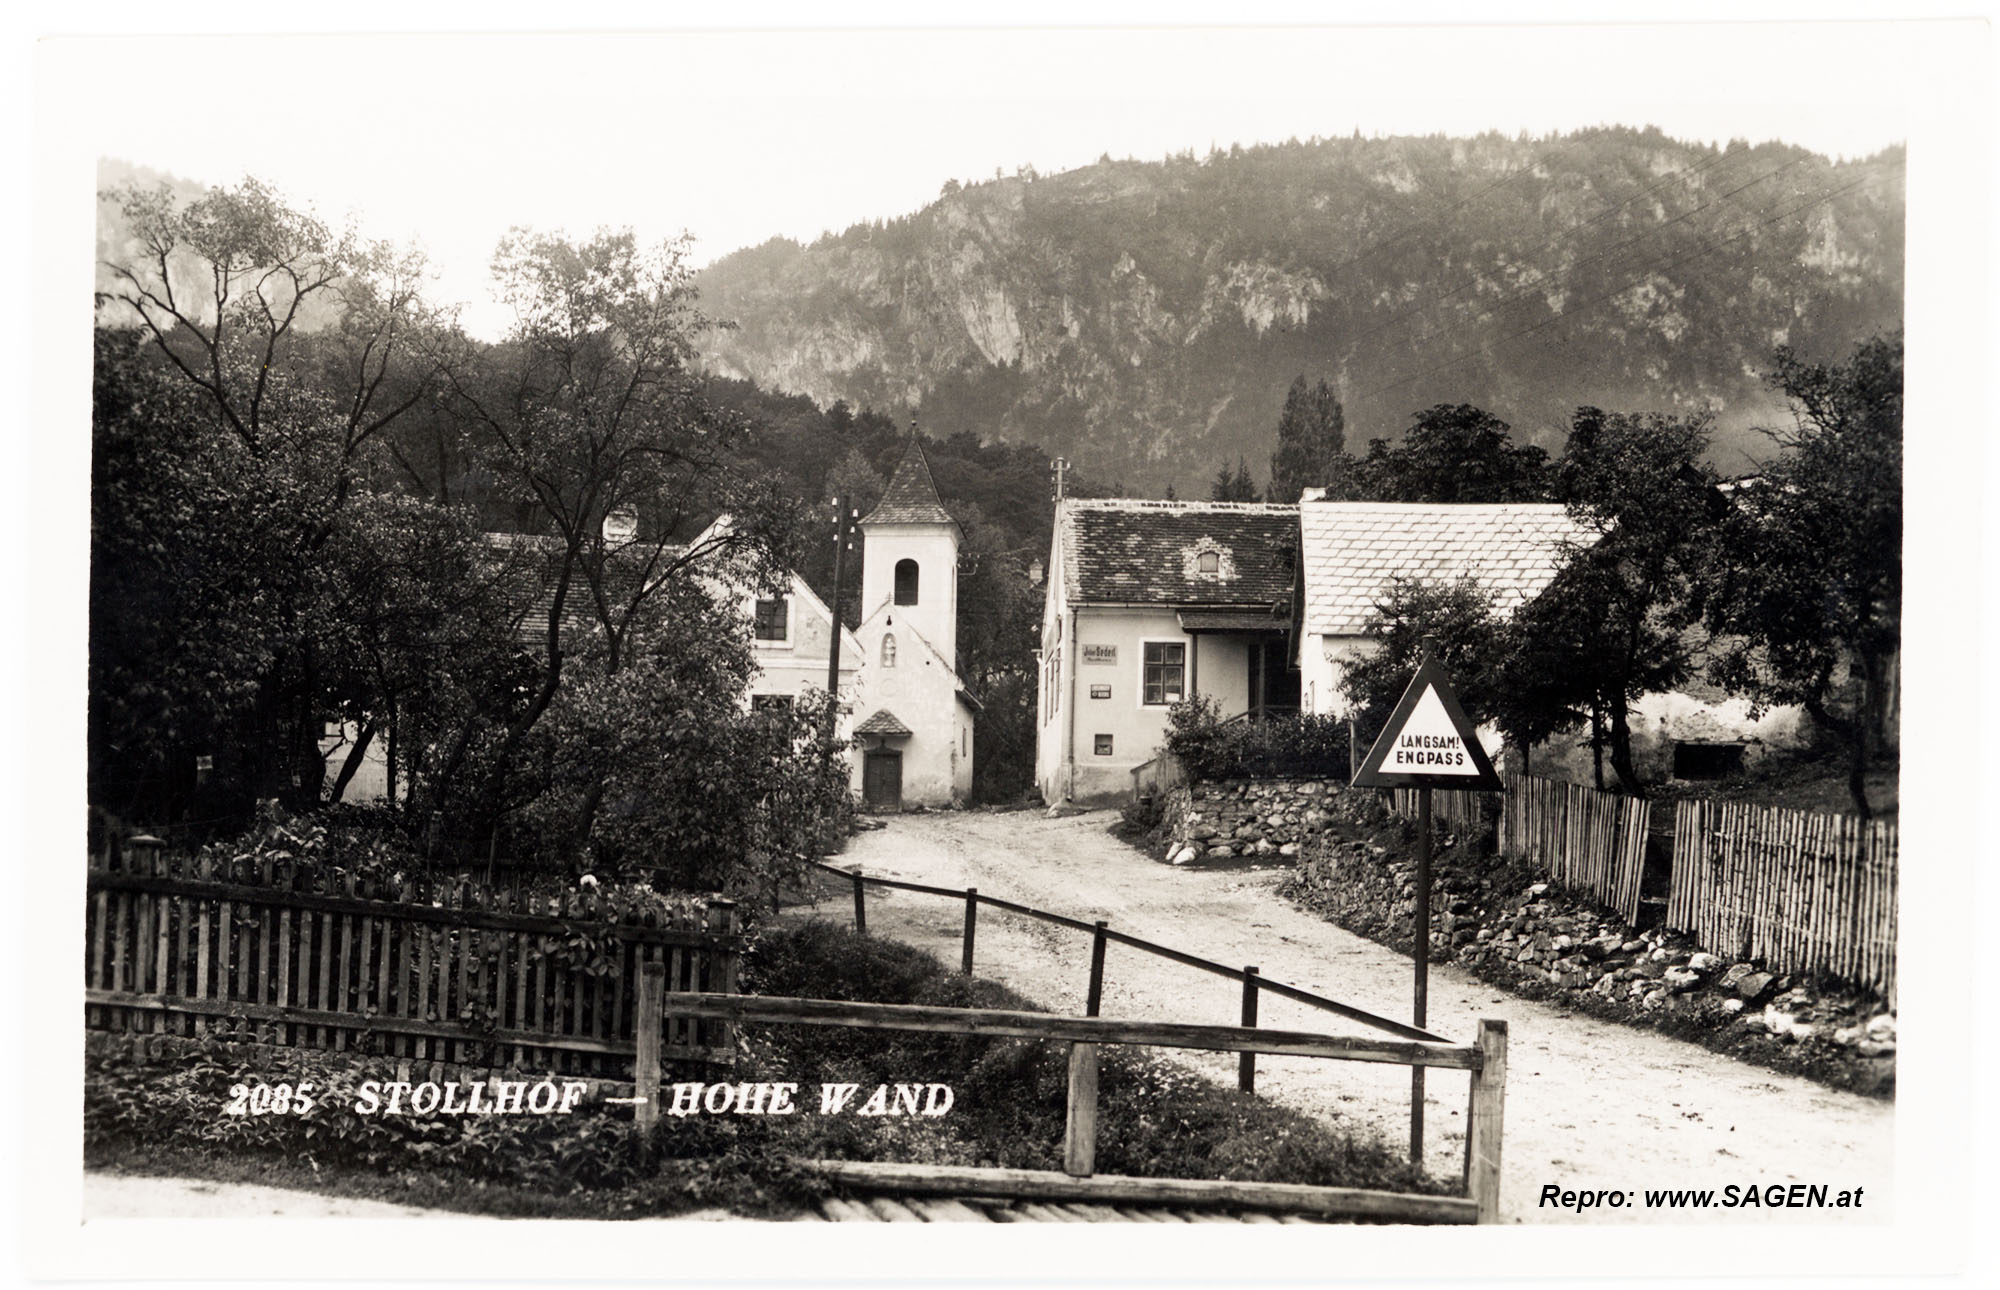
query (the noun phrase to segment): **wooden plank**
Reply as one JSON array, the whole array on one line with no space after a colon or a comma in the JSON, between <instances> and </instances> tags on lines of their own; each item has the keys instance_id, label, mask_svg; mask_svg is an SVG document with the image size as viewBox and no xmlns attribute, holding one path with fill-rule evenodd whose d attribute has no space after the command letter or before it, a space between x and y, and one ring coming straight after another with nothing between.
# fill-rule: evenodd
<instances>
[{"instance_id":1,"label":"wooden plank","mask_svg":"<svg viewBox=\"0 0 2000 1290\"><path fill-rule=\"evenodd\" d=\"M1035 1221L1057 1223L1071 1223L1084 1221L1059 1207L1041 1203L1022 1202L1017 1205L1017 1209L1026 1217Z\"/></svg>"},{"instance_id":2,"label":"wooden plank","mask_svg":"<svg viewBox=\"0 0 2000 1290\"><path fill-rule=\"evenodd\" d=\"M658 963L645 963L639 984L635 1025L635 1095L641 1099L637 1104L637 1120L641 1128L651 1132L658 1120L661 1072L660 1050L665 980L664 966Z\"/></svg>"},{"instance_id":3,"label":"wooden plank","mask_svg":"<svg viewBox=\"0 0 2000 1290\"><path fill-rule=\"evenodd\" d=\"M1109 1206L1098 1204L1086 1204L1070 1202L1065 1203L1062 1207L1083 1221L1099 1223L1120 1221L1118 1217Z\"/></svg>"},{"instance_id":4,"label":"wooden plank","mask_svg":"<svg viewBox=\"0 0 2000 1290\"><path fill-rule=\"evenodd\" d=\"M847 1199L829 1197L819 1200L820 1211L828 1221L843 1222L865 1221L870 1222L880 1221L867 1207Z\"/></svg>"},{"instance_id":5,"label":"wooden plank","mask_svg":"<svg viewBox=\"0 0 2000 1290\"><path fill-rule=\"evenodd\" d=\"M334 952L335 920L333 915L322 912L317 914L318 935L316 940L315 955L317 982L313 1003L318 1010L329 1010L331 1006L332 975ZM324 1048L328 1045L331 1035L325 1027L313 1027L313 1045Z\"/></svg>"},{"instance_id":6,"label":"wooden plank","mask_svg":"<svg viewBox=\"0 0 2000 1290\"><path fill-rule=\"evenodd\" d=\"M432 978L433 938L439 934L428 925L412 924L410 930L417 940L417 980L415 1017L429 1018L432 1011ZM428 1060L432 1055L432 1042L427 1038L417 1038L413 1056Z\"/></svg>"},{"instance_id":7,"label":"wooden plank","mask_svg":"<svg viewBox=\"0 0 2000 1290\"><path fill-rule=\"evenodd\" d=\"M1074 1177L1089 1177L1094 1170L1097 1130L1099 1057L1097 1044L1080 1044L1071 1045L1068 1064L1067 1112L1064 1145L1064 1171Z\"/></svg>"},{"instance_id":8,"label":"wooden plank","mask_svg":"<svg viewBox=\"0 0 2000 1290\"><path fill-rule=\"evenodd\" d=\"M275 997L273 1001L281 1006L293 1006L295 1002L292 996L292 922L297 915L295 910L280 907L276 912L277 932ZM290 1045L294 1039L290 1026L279 1028L278 1042Z\"/></svg>"},{"instance_id":9,"label":"wooden plank","mask_svg":"<svg viewBox=\"0 0 2000 1290\"><path fill-rule=\"evenodd\" d=\"M1467 1191L1481 1223L1495 1223L1499 1218L1507 1043L1507 1023L1503 1020L1481 1019L1476 1043L1483 1057L1480 1068L1473 1073L1467 1132L1469 1151Z\"/></svg>"},{"instance_id":10,"label":"wooden plank","mask_svg":"<svg viewBox=\"0 0 2000 1290\"><path fill-rule=\"evenodd\" d=\"M352 1027L357 1021L352 1013L224 1000L178 1000L113 991L88 990L85 1003L152 1012L235 1018L249 1020ZM631 1057L635 1051L634 1043L575 1036L560 1036L514 1031L496 1031L497 1042L522 1042L565 1051ZM486 1037L480 1032L461 1025L395 1016L384 1016L368 1019L367 1026L386 1033L427 1035L456 1042L480 1042Z\"/></svg>"},{"instance_id":11,"label":"wooden plank","mask_svg":"<svg viewBox=\"0 0 2000 1290\"><path fill-rule=\"evenodd\" d=\"M667 1011L695 1017L1026 1038L1198 1048L1232 1052L1258 1052L1454 1069L1474 1069L1480 1060L1476 1047L1331 1035L1286 1030L1064 1016L992 1009L965 1009L760 996L668 993Z\"/></svg>"},{"instance_id":12,"label":"wooden plank","mask_svg":"<svg viewBox=\"0 0 2000 1290\"><path fill-rule=\"evenodd\" d=\"M559 934L576 930L578 919L487 910L447 904L446 908L357 897L350 890L337 894L276 890L243 883L215 883L176 878L94 871L87 876L87 890L147 892L230 900L243 905L284 905L321 912L374 915L386 912L415 921L486 930L519 930ZM634 926L629 929L630 938L642 942L707 948L719 934L696 929ZM731 934L741 949L741 932Z\"/></svg>"},{"instance_id":13,"label":"wooden plank","mask_svg":"<svg viewBox=\"0 0 2000 1290\"><path fill-rule=\"evenodd\" d=\"M868 1208L884 1221L902 1223L921 1223L926 1221L921 1215L907 1206L893 1199L884 1197L870 1197L865 1202Z\"/></svg>"},{"instance_id":14,"label":"wooden plank","mask_svg":"<svg viewBox=\"0 0 2000 1290\"><path fill-rule=\"evenodd\" d=\"M1090 1203L1170 1205L1233 1205L1287 1213L1307 1213L1333 1217L1373 1217L1414 1222L1470 1223L1477 1219L1478 1205L1466 1198L1289 1184L1204 1180L1136 1178L1101 1174L1079 1179L1054 1171L823 1160L810 1162L813 1168L851 1186L901 1194L1022 1197L1032 1203L1080 1201Z\"/></svg>"}]
</instances>

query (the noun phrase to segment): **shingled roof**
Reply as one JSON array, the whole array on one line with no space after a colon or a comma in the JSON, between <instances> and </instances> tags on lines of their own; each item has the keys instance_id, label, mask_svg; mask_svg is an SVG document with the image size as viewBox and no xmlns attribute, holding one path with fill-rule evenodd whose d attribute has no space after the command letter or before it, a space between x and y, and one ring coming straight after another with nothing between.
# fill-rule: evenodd
<instances>
[{"instance_id":1,"label":"shingled roof","mask_svg":"<svg viewBox=\"0 0 2000 1290\"><path fill-rule=\"evenodd\" d=\"M1492 596L1496 610L1504 615L1541 593L1558 571L1566 544L1590 545L1599 535L1574 521L1560 504L1416 504L1307 501L1298 507L1305 568L1305 631L1332 636L1361 635L1394 576L1445 584L1471 576Z\"/></svg>"},{"instance_id":2,"label":"shingled roof","mask_svg":"<svg viewBox=\"0 0 2000 1290\"><path fill-rule=\"evenodd\" d=\"M919 438L913 434L881 500L860 523L865 524L954 524L952 517L943 508Z\"/></svg>"},{"instance_id":3,"label":"shingled roof","mask_svg":"<svg viewBox=\"0 0 2000 1290\"><path fill-rule=\"evenodd\" d=\"M854 728L854 733L858 735L868 734L895 737L907 737L913 733L910 728L886 708L877 710Z\"/></svg>"},{"instance_id":4,"label":"shingled roof","mask_svg":"<svg viewBox=\"0 0 2000 1290\"><path fill-rule=\"evenodd\" d=\"M1058 519L1066 593L1071 603L1122 603L1179 606L1228 606L1263 609L1288 601L1293 588L1298 506L1283 504L1154 501L1132 499L1068 499L1061 505ZM1202 573L1200 556L1208 551L1218 555L1216 572Z\"/></svg>"}]
</instances>

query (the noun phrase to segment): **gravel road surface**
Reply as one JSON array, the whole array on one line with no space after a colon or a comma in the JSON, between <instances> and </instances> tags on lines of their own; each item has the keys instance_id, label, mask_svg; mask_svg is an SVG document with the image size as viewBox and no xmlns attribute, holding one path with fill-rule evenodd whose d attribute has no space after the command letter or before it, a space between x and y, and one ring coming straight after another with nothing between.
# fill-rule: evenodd
<instances>
[{"instance_id":1,"label":"gravel road surface","mask_svg":"<svg viewBox=\"0 0 2000 1290\"><path fill-rule=\"evenodd\" d=\"M1452 967L1432 965L1428 1029L1467 1042L1481 1017L1506 1019L1510 1044L1503 1159L1503 1217L1514 1222L1848 1223L1888 1221L1893 1201L1893 1106L1734 1061L1685 1042L1512 997ZM1156 863L1108 834L1110 811L1050 819L1037 812L949 812L895 817L886 828L857 835L838 862L873 874L981 892L1115 928L1227 964L1258 965L1263 975L1399 1020L1411 1014L1410 960L1293 907L1274 893L1284 869L1180 869ZM1307 1112L1347 1117L1402 1145L1408 1141L1409 1073L1402 1067L1260 1056L1257 1090ZM1051 1008L1080 1012L1088 974L1088 935L982 908L976 937L977 971ZM1114 943L1108 950L1103 1016L1234 1024L1239 1018L1240 985ZM869 892L869 931L930 949L954 964L959 957L963 902L880 889ZM1796 1184L1863 1189L1860 1210L1645 1207L1645 1190ZM1426 1165L1434 1174L1456 1176L1462 1164L1466 1075L1432 1070L1426 1077ZM1264 1026L1371 1034L1339 1017L1265 994L1258 1017ZM1569 1191L1602 1190L1631 1194L1630 1205L1575 1211L1538 1204L1548 1183ZM1219 1079L1234 1079L1236 1055L1187 1052L1184 1059ZM820 908L827 917L851 918L848 899L828 897Z\"/></svg>"}]
</instances>

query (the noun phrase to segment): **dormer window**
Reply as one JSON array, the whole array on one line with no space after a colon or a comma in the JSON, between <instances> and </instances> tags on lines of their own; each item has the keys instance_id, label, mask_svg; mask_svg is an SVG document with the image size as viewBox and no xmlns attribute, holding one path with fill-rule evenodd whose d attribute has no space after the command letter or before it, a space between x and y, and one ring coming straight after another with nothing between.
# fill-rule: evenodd
<instances>
[{"instance_id":1,"label":"dormer window","mask_svg":"<svg viewBox=\"0 0 2000 1290\"><path fill-rule=\"evenodd\" d=\"M1183 576L1190 580L1226 582L1234 579L1237 575L1236 563L1228 547L1211 537L1204 536L1181 550L1181 564Z\"/></svg>"},{"instance_id":2,"label":"dormer window","mask_svg":"<svg viewBox=\"0 0 2000 1290\"><path fill-rule=\"evenodd\" d=\"M894 603L899 606L906 605L913 606L919 604L919 567L914 559L904 559L897 562L894 571Z\"/></svg>"}]
</instances>

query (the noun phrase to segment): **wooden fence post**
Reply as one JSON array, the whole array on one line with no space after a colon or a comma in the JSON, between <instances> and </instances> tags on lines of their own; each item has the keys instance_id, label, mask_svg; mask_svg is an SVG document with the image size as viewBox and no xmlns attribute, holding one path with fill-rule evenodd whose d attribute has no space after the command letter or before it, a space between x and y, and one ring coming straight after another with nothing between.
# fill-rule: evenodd
<instances>
[{"instance_id":1,"label":"wooden fence post","mask_svg":"<svg viewBox=\"0 0 2000 1290\"><path fill-rule=\"evenodd\" d=\"M1086 1003L1086 1015L1094 1017L1100 1015L1103 986L1105 952L1107 944L1106 931L1107 921L1097 920L1094 927Z\"/></svg>"},{"instance_id":2,"label":"wooden fence post","mask_svg":"<svg viewBox=\"0 0 2000 1290\"><path fill-rule=\"evenodd\" d=\"M1072 1177L1090 1177L1094 1171L1097 1128L1098 1066L1098 1045L1093 1043L1072 1043L1069 1055L1066 1128L1064 1146L1064 1171Z\"/></svg>"},{"instance_id":3,"label":"wooden fence post","mask_svg":"<svg viewBox=\"0 0 2000 1290\"><path fill-rule=\"evenodd\" d=\"M970 976L974 969L974 949L978 904L976 887L969 887L966 891L962 954L962 973Z\"/></svg>"},{"instance_id":4,"label":"wooden fence post","mask_svg":"<svg viewBox=\"0 0 2000 1290\"><path fill-rule=\"evenodd\" d=\"M1480 1021L1476 1044L1482 1056L1482 1066L1471 1074L1467 1125L1466 1193L1478 1206L1478 1223L1493 1223L1499 1220L1502 1139L1508 1030L1506 1021L1487 1019Z\"/></svg>"},{"instance_id":5,"label":"wooden fence post","mask_svg":"<svg viewBox=\"0 0 2000 1290\"><path fill-rule=\"evenodd\" d=\"M651 1131L657 1123L659 1115L661 1064L661 1039L665 985L665 965L657 960L642 963L638 991L636 1025L635 1093L637 1099L636 1119L642 1130Z\"/></svg>"},{"instance_id":6,"label":"wooden fence post","mask_svg":"<svg viewBox=\"0 0 2000 1290\"><path fill-rule=\"evenodd\" d=\"M1243 983L1241 1023L1244 1027L1255 1027L1257 1023L1259 967L1246 966L1243 971ZM1246 1093L1254 1092L1256 1063L1256 1054L1249 1052L1240 1053L1239 1066L1239 1090Z\"/></svg>"},{"instance_id":7,"label":"wooden fence post","mask_svg":"<svg viewBox=\"0 0 2000 1290\"><path fill-rule=\"evenodd\" d=\"M864 898L864 884L861 872L857 866L851 872L853 891L855 929L857 934L866 935L867 931Z\"/></svg>"}]
</instances>

